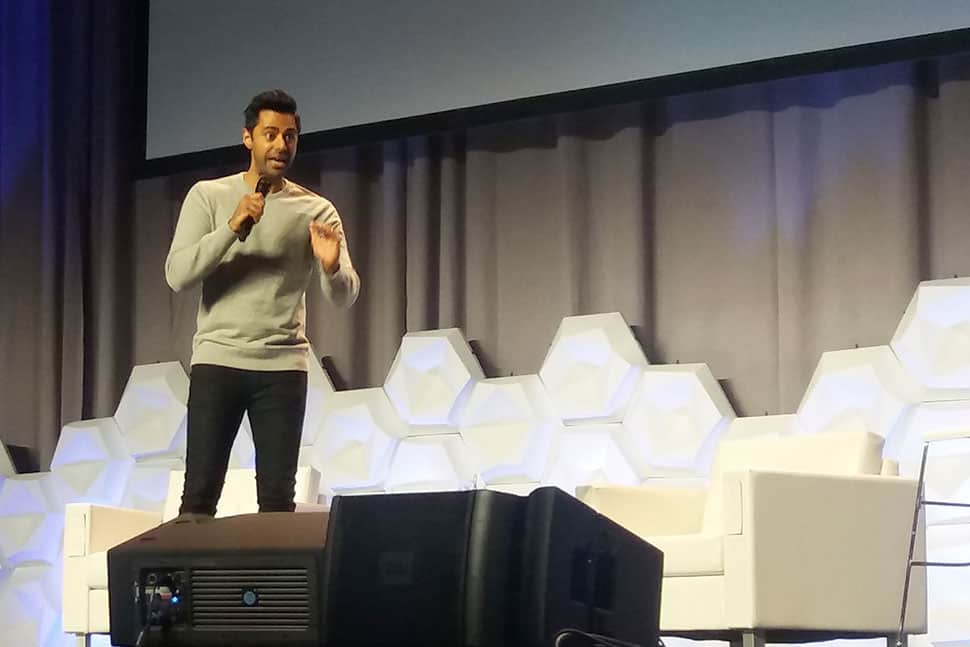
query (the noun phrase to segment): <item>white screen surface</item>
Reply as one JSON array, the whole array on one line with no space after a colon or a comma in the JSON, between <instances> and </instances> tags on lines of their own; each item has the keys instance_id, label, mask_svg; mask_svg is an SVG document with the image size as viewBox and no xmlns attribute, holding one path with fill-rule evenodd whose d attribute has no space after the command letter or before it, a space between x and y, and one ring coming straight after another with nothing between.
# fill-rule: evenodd
<instances>
[{"instance_id":1,"label":"white screen surface","mask_svg":"<svg viewBox=\"0 0 970 647\"><path fill-rule=\"evenodd\" d=\"M280 87L296 97L305 133L335 129L741 63L970 27L970 2L960 0L482 0L150 0L146 156L151 159L239 144L243 110L254 93Z\"/></svg>"}]
</instances>

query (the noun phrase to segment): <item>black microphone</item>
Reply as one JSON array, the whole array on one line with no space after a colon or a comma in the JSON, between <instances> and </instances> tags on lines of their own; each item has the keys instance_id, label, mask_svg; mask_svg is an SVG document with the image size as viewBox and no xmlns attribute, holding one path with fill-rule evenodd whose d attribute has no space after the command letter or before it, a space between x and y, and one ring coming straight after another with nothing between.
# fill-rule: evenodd
<instances>
[{"instance_id":1,"label":"black microphone","mask_svg":"<svg viewBox=\"0 0 970 647\"><path fill-rule=\"evenodd\" d=\"M240 227L240 231L237 238L243 243L251 232L255 222L251 216L244 220ZM269 177L264 175L259 177L255 189L255 191L261 194L265 198L268 194L271 188L271 181Z\"/></svg>"}]
</instances>

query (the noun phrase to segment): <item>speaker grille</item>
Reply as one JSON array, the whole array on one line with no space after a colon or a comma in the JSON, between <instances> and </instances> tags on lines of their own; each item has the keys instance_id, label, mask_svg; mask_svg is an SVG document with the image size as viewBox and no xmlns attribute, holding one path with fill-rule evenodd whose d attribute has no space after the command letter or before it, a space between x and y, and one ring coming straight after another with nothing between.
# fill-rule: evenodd
<instances>
[{"instance_id":1,"label":"speaker grille","mask_svg":"<svg viewBox=\"0 0 970 647\"><path fill-rule=\"evenodd\" d=\"M191 574L192 625L198 630L271 631L285 630L304 631L310 627L310 607L309 577L306 568L287 569L196 569Z\"/></svg>"}]
</instances>

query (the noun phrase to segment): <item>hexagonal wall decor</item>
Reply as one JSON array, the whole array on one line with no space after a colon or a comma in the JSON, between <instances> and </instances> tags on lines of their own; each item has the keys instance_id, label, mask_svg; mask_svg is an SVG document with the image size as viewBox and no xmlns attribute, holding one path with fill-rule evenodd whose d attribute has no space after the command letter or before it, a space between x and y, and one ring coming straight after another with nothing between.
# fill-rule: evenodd
<instances>
[{"instance_id":1,"label":"hexagonal wall decor","mask_svg":"<svg viewBox=\"0 0 970 647\"><path fill-rule=\"evenodd\" d=\"M240 468L249 469L255 468L255 456L256 452L251 425L247 414L245 414L235 438L231 450L229 468L234 469Z\"/></svg>"},{"instance_id":2,"label":"hexagonal wall decor","mask_svg":"<svg viewBox=\"0 0 970 647\"><path fill-rule=\"evenodd\" d=\"M539 374L560 417L567 425L621 421L640 375L648 363L647 359L625 320L620 313L601 314L569 317L563 319L543 363Z\"/></svg>"},{"instance_id":3,"label":"hexagonal wall decor","mask_svg":"<svg viewBox=\"0 0 970 647\"><path fill-rule=\"evenodd\" d=\"M63 501L59 500L51 472L19 475L0 480L0 561L9 566L14 566L27 562L54 563L60 552L63 527Z\"/></svg>"},{"instance_id":4,"label":"hexagonal wall decor","mask_svg":"<svg viewBox=\"0 0 970 647\"><path fill-rule=\"evenodd\" d=\"M490 490L524 497L529 495L535 490L544 485L539 482L526 482L522 483L497 483L489 485L484 488Z\"/></svg>"},{"instance_id":5,"label":"hexagonal wall decor","mask_svg":"<svg viewBox=\"0 0 970 647\"><path fill-rule=\"evenodd\" d=\"M311 348L308 364L308 382L306 408L304 419L301 446L312 446L319 432L321 423L327 407L329 398L336 392L329 376L324 369Z\"/></svg>"},{"instance_id":6,"label":"hexagonal wall decor","mask_svg":"<svg viewBox=\"0 0 970 647\"><path fill-rule=\"evenodd\" d=\"M128 475L134 462L128 454L128 450L120 429L113 417L69 423L62 428L51 464L52 474L48 480L60 504L87 502L109 505L119 505Z\"/></svg>"},{"instance_id":7,"label":"hexagonal wall decor","mask_svg":"<svg viewBox=\"0 0 970 647\"><path fill-rule=\"evenodd\" d=\"M970 437L970 400L956 400L921 403L915 404L901 423L899 431L887 442L884 451L884 457L901 462L902 465L916 465L917 470L924 441L928 436Z\"/></svg>"},{"instance_id":8,"label":"hexagonal wall decor","mask_svg":"<svg viewBox=\"0 0 970 647\"><path fill-rule=\"evenodd\" d=\"M69 423L62 428L51 464L54 469L68 465L89 462L103 462L128 458L129 454L120 430L113 417Z\"/></svg>"},{"instance_id":9,"label":"hexagonal wall decor","mask_svg":"<svg viewBox=\"0 0 970 647\"><path fill-rule=\"evenodd\" d=\"M474 467L463 440L459 434L445 434L404 439L399 444L394 454L385 487L387 492L424 491L448 491L472 489L475 485Z\"/></svg>"},{"instance_id":10,"label":"hexagonal wall decor","mask_svg":"<svg viewBox=\"0 0 970 647\"><path fill-rule=\"evenodd\" d=\"M27 514L46 513L52 511L57 505L56 497L52 491L49 472L17 475L0 480L0 516Z\"/></svg>"},{"instance_id":11,"label":"hexagonal wall decor","mask_svg":"<svg viewBox=\"0 0 970 647\"><path fill-rule=\"evenodd\" d=\"M923 281L917 288L892 339L891 346L904 367L924 387L920 400L929 401L970 399L970 278Z\"/></svg>"},{"instance_id":12,"label":"hexagonal wall decor","mask_svg":"<svg viewBox=\"0 0 970 647\"><path fill-rule=\"evenodd\" d=\"M49 581L53 567L48 565L32 564L17 567L0 586L0 606L3 610L3 644L30 647L52 644L52 632L59 624L59 606L51 598Z\"/></svg>"},{"instance_id":13,"label":"hexagonal wall decor","mask_svg":"<svg viewBox=\"0 0 970 647\"><path fill-rule=\"evenodd\" d=\"M479 363L459 328L409 333L404 336L383 387L400 417L410 425L409 435L444 433L456 424L456 414L474 382L485 377Z\"/></svg>"},{"instance_id":14,"label":"hexagonal wall decor","mask_svg":"<svg viewBox=\"0 0 970 647\"><path fill-rule=\"evenodd\" d=\"M47 514L26 514L6 516L0 516L0 560L10 568L21 564L40 562L51 564L59 558L61 551L61 537L64 525L64 514L45 513Z\"/></svg>"},{"instance_id":15,"label":"hexagonal wall decor","mask_svg":"<svg viewBox=\"0 0 970 647\"><path fill-rule=\"evenodd\" d=\"M548 458L550 444L561 427L561 423L537 374L513 377L489 379L477 382L459 416L460 433L471 453L477 472L485 484L536 482L542 477Z\"/></svg>"},{"instance_id":16,"label":"hexagonal wall decor","mask_svg":"<svg viewBox=\"0 0 970 647\"><path fill-rule=\"evenodd\" d=\"M920 387L905 371L888 346L873 347L829 352L823 354L797 412L800 426L806 433L843 428L863 429L879 434L891 442L894 433L914 403L919 401Z\"/></svg>"},{"instance_id":17,"label":"hexagonal wall decor","mask_svg":"<svg viewBox=\"0 0 970 647\"><path fill-rule=\"evenodd\" d=\"M53 469L50 479L58 500L63 504L72 503L93 503L116 506L120 504L134 461L131 457L125 456L124 458L110 461L92 461L62 465Z\"/></svg>"},{"instance_id":18,"label":"hexagonal wall decor","mask_svg":"<svg viewBox=\"0 0 970 647\"><path fill-rule=\"evenodd\" d=\"M965 568L930 568L926 570L928 613L928 637L936 646L965 644L970 633L970 616L966 613L970 605L970 572ZM934 561L970 562L970 524L949 524L928 527L926 532L927 548L927 558Z\"/></svg>"},{"instance_id":19,"label":"hexagonal wall decor","mask_svg":"<svg viewBox=\"0 0 970 647\"><path fill-rule=\"evenodd\" d=\"M783 436L804 433L795 414L782 414L780 415L772 415L741 417L732 419L728 425L727 429L722 437L722 441L733 440L763 436Z\"/></svg>"},{"instance_id":20,"label":"hexagonal wall decor","mask_svg":"<svg viewBox=\"0 0 970 647\"><path fill-rule=\"evenodd\" d=\"M379 387L362 390L335 392L329 400L329 405L321 421L321 428L309 456L310 463L321 473L321 490L331 493L362 489L373 489L382 486L388 471L392 455L399 439L407 434L407 426L397 415L384 390Z\"/></svg>"},{"instance_id":21,"label":"hexagonal wall decor","mask_svg":"<svg viewBox=\"0 0 970 647\"><path fill-rule=\"evenodd\" d=\"M924 439L928 434L944 434L965 437L933 442L929 445L925 477L925 496L931 500L956 501L970 502L970 401L943 401L918 404L904 423L895 443L887 449L886 456L900 462L900 475L910 478L918 478ZM936 525L946 523L970 523L970 511L959 508L928 506L925 511L926 525Z\"/></svg>"},{"instance_id":22,"label":"hexagonal wall decor","mask_svg":"<svg viewBox=\"0 0 970 647\"><path fill-rule=\"evenodd\" d=\"M736 416L721 387L706 364L684 364L645 367L625 417L620 437L620 446L640 479L666 475L706 474L709 470L717 440Z\"/></svg>"},{"instance_id":23,"label":"hexagonal wall decor","mask_svg":"<svg viewBox=\"0 0 970 647\"><path fill-rule=\"evenodd\" d=\"M184 453L183 421L185 417L189 386L188 377L178 362L166 362L157 364L136 366L133 370L114 416L132 456L138 458L150 455Z\"/></svg>"},{"instance_id":24,"label":"hexagonal wall decor","mask_svg":"<svg viewBox=\"0 0 970 647\"><path fill-rule=\"evenodd\" d=\"M559 434L553 445L549 467L542 480L543 485L554 485L575 496L576 487L598 484L636 485L641 482L619 447L618 438L622 433L622 424L609 424L569 427Z\"/></svg>"},{"instance_id":25,"label":"hexagonal wall decor","mask_svg":"<svg viewBox=\"0 0 970 647\"><path fill-rule=\"evenodd\" d=\"M17 472L7 448L1 440L0 442L0 479L7 476L14 476Z\"/></svg>"},{"instance_id":26,"label":"hexagonal wall decor","mask_svg":"<svg viewBox=\"0 0 970 647\"><path fill-rule=\"evenodd\" d=\"M184 460L179 458L164 458L140 462L134 465L129 474L123 491L120 505L123 507L161 513L164 509L170 475L173 470L185 470Z\"/></svg>"}]
</instances>

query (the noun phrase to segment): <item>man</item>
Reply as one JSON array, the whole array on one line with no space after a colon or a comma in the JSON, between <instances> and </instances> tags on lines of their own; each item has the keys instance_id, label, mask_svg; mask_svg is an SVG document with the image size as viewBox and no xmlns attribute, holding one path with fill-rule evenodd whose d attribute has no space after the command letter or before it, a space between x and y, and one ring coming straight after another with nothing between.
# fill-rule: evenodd
<instances>
[{"instance_id":1,"label":"man","mask_svg":"<svg viewBox=\"0 0 970 647\"><path fill-rule=\"evenodd\" d=\"M256 452L257 490L260 511L294 511L295 476L306 400L308 340L305 335L305 293L316 270L323 293L335 305L349 307L358 298L359 278L353 267L340 217L331 202L284 178L296 155L300 124L295 101L280 89L257 94L246 109L242 141L251 154L248 171L194 184L184 200L166 264L166 281L175 292L202 283L192 358L188 412L186 475L180 514L213 516L221 493L232 446L244 413L248 411Z\"/></svg>"}]
</instances>

